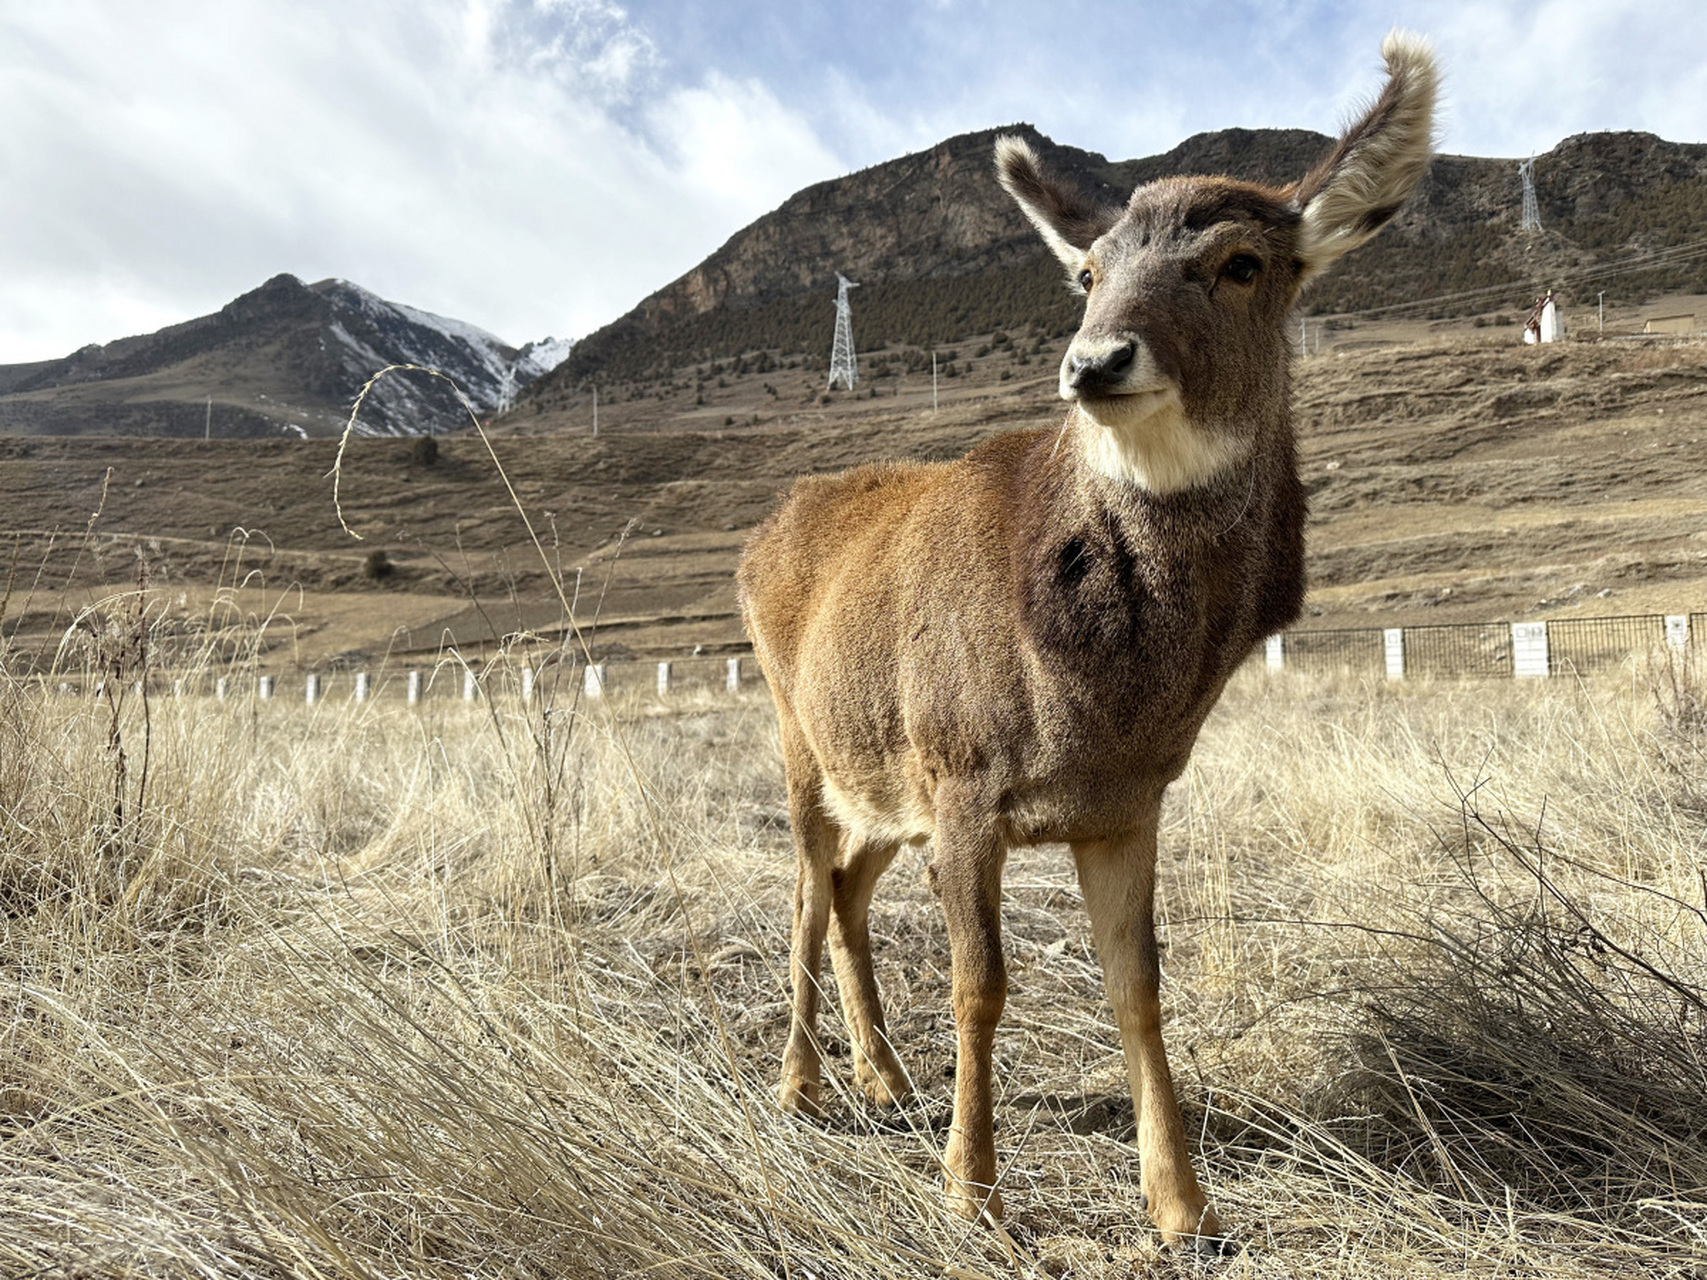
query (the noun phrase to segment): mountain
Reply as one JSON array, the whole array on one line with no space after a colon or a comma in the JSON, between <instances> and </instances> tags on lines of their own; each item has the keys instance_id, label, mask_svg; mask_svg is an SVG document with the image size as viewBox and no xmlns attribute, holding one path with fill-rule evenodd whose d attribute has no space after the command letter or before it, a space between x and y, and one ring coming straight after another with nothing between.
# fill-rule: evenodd
<instances>
[{"instance_id":1,"label":"mountain","mask_svg":"<svg viewBox=\"0 0 1707 1280\"><path fill-rule=\"evenodd\" d=\"M488 411L562 362L571 344L551 339L516 349L477 327L386 300L345 280L329 279L310 285L283 273L213 313L145 335L83 348L62 359L0 367L0 433L201 436L329 435L342 430L355 396L374 373L391 364L412 364L438 369L452 379L478 410ZM445 381L415 373L396 373L375 384L363 404L357 429L364 434L413 435L466 426L468 416Z\"/></svg>"},{"instance_id":2,"label":"mountain","mask_svg":"<svg viewBox=\"0 0 1707 1280\"><path fill-rule=\"evenodd\" d=\"M1139 183L1173 173L1219 173L1280 184L1296 178L1330 145L1330 138L1304 130L1238 129L1196 135L1164 155L1121 162L1058 144L1023 124L954 137L930 149L807 188L742 230L699 265L580 343L568 361L522 398L547 411L588 381L636 384L668 378L687 366L759 353L802 354L821 368L830 343L837 272L862 284L854 299L855 336L861 351L897 345L923 349L1013 328L1058 337L1075 327L1080 303L1062 287L1062 272L994 179L991 156L994 137L1008 132L1026 137L1050 165L1116 202ZM1707 145L1670 143L1646 133L1578 134L1537 159L1534 170L1544 233L1518 231L1521 189L1514 160L1438 155L1412 203L1382 235L1349 257L1307 295L1306 308L1315 314L1339 314L1475 291L1475 296L1431 303L1431 312L1469 315L1525 307L1538 287L1564 284L1579 273L1640 253L1707 239ZM1661 289L1707 289L1707 255L1662 270L1618 275L1616 287L1632 294Z\"/></svg>"}]
</instances>

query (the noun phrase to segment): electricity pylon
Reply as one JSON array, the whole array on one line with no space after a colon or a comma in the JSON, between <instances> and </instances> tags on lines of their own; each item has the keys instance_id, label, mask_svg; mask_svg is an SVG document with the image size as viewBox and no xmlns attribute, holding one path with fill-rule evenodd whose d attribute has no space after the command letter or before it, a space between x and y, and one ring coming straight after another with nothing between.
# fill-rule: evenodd
<instances>
[{"instance_id":1,"label":"electricity pylon","mask_svg":"<svg viewBox=\"0 0 1707 1280\"><path fill-rule=\"evenodd\" d=\"M1523 183L1523 199L1520 230L1539 232L1542 228L1533 180L1534 156L1528 160L1520 163L1517 168Z\"/></svg>"},{"instance_id":2,"label":"electricity pylon","mask_svg":"<svg viewBox=\"0 0 1707 1280\"><path fill-rule=\"evenodd\" d=\"M859 286L837 273L839 288L836 302L837 316L832 349L827 390L833 387L839 378L844 380L847 390L852 391L857 383L857 364L852 334L851 317L848 290Z\"/></svg>"}]
</instances>

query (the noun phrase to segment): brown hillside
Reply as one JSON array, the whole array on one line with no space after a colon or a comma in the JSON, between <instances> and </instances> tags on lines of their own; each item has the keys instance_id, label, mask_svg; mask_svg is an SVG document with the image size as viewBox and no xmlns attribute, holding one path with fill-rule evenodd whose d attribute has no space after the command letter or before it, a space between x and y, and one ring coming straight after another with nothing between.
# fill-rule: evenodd
<instances>
[{"instance_id":1,"label":"brown hillside","mask_svg":"<svg viewBox=\"0 0 1707 1280\"><path fill-rule=\"evenodd\" d=\"M1328 348L1297 365L1304 470L1312 494L1310 625L1377 625L1699 609L1707 603L1707 348L1700 340L1603 340L1526 349L1509 329L1434 328L1327 332ZM135 584L139 556L170 607L195 616L215 584L241 581L270 592L244 596L247 611L283 610L278 660L311 665L460 641L561 624L550 582L478 437L443 437L437 462L423 463L407 440L355 440L344 465L344 510L366 542L340 531L331 496L332 442L0 439L0 529L12 583L2 625L28 647L53 646L73 609L96 594ZM987 338L943 354L939 412L932 413L930 370L870 372L859 397L822 395L820 376L802 369L706 373L702 405L688 389L601 404L601 435L592 438L588 403L508 418L492 441L553 561L580 582L579 617L603 608L596 646L618 657L740 648L731 574L742 538L795 475L880 458L953 456L992 432L1060 421L1052 386L1060 342ZM1662 308L1697 307L1707 317L1707 299L1667 301Z\"/></svg>"},{"instance_id":2,"label":"brown hillside","mask_svg":"<svg viewBox=\"0 0 1707 1280\"><path fill-rule=\"evenodd\" d=\"M676 378L689 366L770 351L819 361L828 344L837 272L859 282L854 329L862 350L899 345L929 348L1035 324L1053 335L1076 323L1077 301L1061 287L1061 273L993 179L992 140L1003 131L1024 134L1055 168L1112 202L1123 201L1134 185L1173 173L1221 172L1279 184L1301 176L1330 140L1303 130L1231 130L1195 136L1165 155L1122 162L1056 144L1026 124L954 137L931 149L805 189L731 238L704 262L577 346L569 361L532 387L522 400L556 407L592 383L608 388ZM1707 290L1707 253L1697 253L1658 272L1621 269L1608 278L1596 274L1641 253L1707 241L1707 146L1671 143L1640 132L1575 135L1537 159L1535 174L1544 234L1517 232L1521 189L1514 160L1438 155L1411 204L1382 236L1350 256L1305 299L1313 314L1337 314L1475 291L1428 307L1435 317L1518 311L1547 286L1572 303L1607 289L1626 302L1671 289Z\"/></svg>"}]
</instances>

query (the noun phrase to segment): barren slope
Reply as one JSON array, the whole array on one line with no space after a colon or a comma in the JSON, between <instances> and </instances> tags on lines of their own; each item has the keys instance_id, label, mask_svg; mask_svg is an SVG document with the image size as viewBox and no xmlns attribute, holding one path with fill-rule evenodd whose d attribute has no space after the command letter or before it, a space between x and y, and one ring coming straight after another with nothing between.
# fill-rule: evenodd
<instances>
[{"instance_id":1,"label":"barren slope","mask_svg":"<svg viewBox=\"0 0 1707 1280\"><path fill-rule=\"evenodd\" d=\"M1364 626L1701 609L1707 595L1707 344L1690 340L1581 342L1525 349L1506 331L1456 328L1384 343L1360 332L1297 365L1303 467L1312 496L1310 626ZM356 440L344 463L343 504L360 543L341 531L332 501L333 442L0 439L0 510L12 585L4 626L41 640L56 634L92 589L134 585L139 547L153 585L172 588L243 581L302 588L284 611L302 623L282 659L307 664L456 639L465 645L518 629L561 625L554 590L482 442L470 433L442 439L439 461L423 465L404 441ZM1060 343L1025 339L955 351L956 377L939 379L940 409L932 413L929 371L868 377L859 397L823 397L815 373L785 370L708 375L703 396L653 394L601 408L601 435L590 437L586 405L504 421L492 439L551 562L580 582L579 616L602 611L597 644L618 657L740 648L731 577L742 538L794 476L879 458L952 457L991 432L1060 421L1052 381ZM376 578L366 559L378 548L392 567ZM185 590L179 609L192 614L204 596Z\"/></svg>"}]
</instances>

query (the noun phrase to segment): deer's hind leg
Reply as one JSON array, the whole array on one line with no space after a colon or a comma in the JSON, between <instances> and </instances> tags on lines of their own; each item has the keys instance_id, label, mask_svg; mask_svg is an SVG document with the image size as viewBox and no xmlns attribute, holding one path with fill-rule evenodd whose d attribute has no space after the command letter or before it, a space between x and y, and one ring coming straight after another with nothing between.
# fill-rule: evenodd
<instances>
[{"instance_id":1,"label":"deer's hind leg","mask_svg":"<svg viewBox=\"0 0 1707 1280\"><path fill-rule=\"evenodd\" d=\"M840 841L840 828L825 810L822 797L822 775L815 758L785 714L780 714L791 826L797 853L797 876L789 964L792 1010L789 1034L783 1057L779 1101L785 1112L821 1115L822 1053L817 1026L823 946L832 910L834 868Z\"/></svg>"},{"instance_id":2,"label":"deer's hind leg","mask_svg":"<svg viewBox=\"0 0 1707 1280\"><path fill-rule=\"evenodd\" d=\"M853 1045L853 1062L857 1084L875 1105L888 1107L911 1095L910 1082L889 1041L872 963L868 924L869 905L876 881L897 855L898 843L862 843L851 837L832 875L834 913L830 935L831 952L844 1012Z\"/></svg>"}]
</instances>

